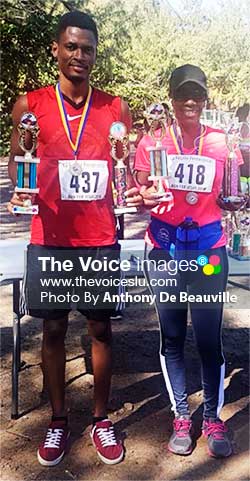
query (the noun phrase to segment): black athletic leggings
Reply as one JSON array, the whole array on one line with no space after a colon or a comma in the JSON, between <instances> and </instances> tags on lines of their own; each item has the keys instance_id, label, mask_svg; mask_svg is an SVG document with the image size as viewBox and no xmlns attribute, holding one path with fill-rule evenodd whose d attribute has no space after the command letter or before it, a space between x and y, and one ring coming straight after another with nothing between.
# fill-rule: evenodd
<instances>
[{"instance_id":1,"label":"black athletic leggings","mask_svg":"<svg viewBox=\"0 0 250 481\"><path fill-rule=\"evenodd\" d=\"M151 290L156 296L156 307L159 319L161 335L160 358L163 373L173 410L177 414L189 414L185 376L184 345L186 335L187 323L188 302L180 302L181 291L194 296L201 295L203 300L208 295L214 295L214 299L210 302L199 302L200 298L195 297L196 302L189 302L191 313L192 323L202 367L202 382L204 393L204 418L217 417L223 405L224 399L224 390L223 386L225 369L221 338L221 331L223 311L223 300L219 299L226 287L228 274L228 261L225 247L205 251L204 253L208 258L212 255L217 255L220 259L221 271L217 274L205 275L201 267L195 272L180 272L175 276L160 270L146 269L146 274L150 283L154 279L159 280L176 277L177 286L169 284L167 287L151 286ZM154 248L149 255L149 259L157 261L162 260L168 261L171 259L166 251ZM160 302L164 296L161 291L176 296L176 302Z\"/></svg>"}]
</instances>

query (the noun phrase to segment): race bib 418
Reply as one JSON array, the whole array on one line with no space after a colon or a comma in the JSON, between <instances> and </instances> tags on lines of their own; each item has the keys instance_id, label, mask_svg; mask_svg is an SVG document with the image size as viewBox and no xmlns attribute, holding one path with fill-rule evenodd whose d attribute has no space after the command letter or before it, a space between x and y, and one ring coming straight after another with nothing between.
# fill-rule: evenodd
<instances>
[{"instance_id":1,"label":"race bib 418","mask_svg":"<svg viewBox=\"0 0 250 481\"><path fill-rule=\"evenodd\" d=\"M215 159L209 157L194 155L168 155L167 158L169 177L169 185L170 189L183 190L201 192L211 192L214 180L216 167L216 163Z\"/></svg>"}]
</instances>

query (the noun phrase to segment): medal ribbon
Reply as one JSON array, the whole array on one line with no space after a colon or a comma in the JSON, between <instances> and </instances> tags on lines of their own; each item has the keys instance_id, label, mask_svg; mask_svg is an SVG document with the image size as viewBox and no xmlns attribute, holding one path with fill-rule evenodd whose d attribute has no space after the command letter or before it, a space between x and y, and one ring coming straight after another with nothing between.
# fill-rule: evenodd
<instances>
[{"instance_id":1,"label":"medal ribbon","mask_svg":"<svg viewBox=\"0 0 250 481\"><path fill-rule=\"evenodd\" d=\"M57 83L56 88L56 97L61 118L62 123L70 145L76 158L77 154L84 130L88 116L91 105L92 99L92 88L90 85L89 88L88 93L86 101L79 124L75 143L73 142L71 129L68 121L67 114L63 97L60 87L60 83Z\"/></svg>"},{"instance_id":2,"label":"medal ribbon","mask_svg":"<svg viewBox=\"0 0 250 481\"><path fill-rule=\"evenodd\" d=\"M179 135L177 131L177 127L175 123L170 127L170 133L177 152L180 155L184 155L184 152L182 146L182 140ZM202 126L200 126L200 131L198 136L199 142L197 146L196 144L195 155L201 155L203 146L204 138L204 131L202 135Z\"/></svg>"}]
</instances>

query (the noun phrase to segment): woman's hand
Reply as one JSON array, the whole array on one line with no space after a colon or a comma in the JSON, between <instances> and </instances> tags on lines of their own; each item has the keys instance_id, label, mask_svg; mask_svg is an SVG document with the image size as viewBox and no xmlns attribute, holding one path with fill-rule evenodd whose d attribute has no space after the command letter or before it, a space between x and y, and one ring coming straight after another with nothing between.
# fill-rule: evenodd
<instances>
[{"instance_id":1,"label":"woman's hand","mask_svg":"<svg viewBox=\"0 0 250 481\"><path fill-rule=\"evenodd\" d=\"M127 205L129 207L141 207L143 204L143 197L140 191L137 187L130 187L125 193Z\"/></svg>"},{"instance_id":2,"label":"woman's hand","mask_svg":"<svg viewBox=\"0 0 250 481\"><path fill-rule=\"evenodd\" d=\"M163 195L162 193L158 193L155 186L148 187L144 186L142 186L140 190L140 194L142 195L145 207L150 208L156 207L161 202Z\"/></svg>"}]
</instances>

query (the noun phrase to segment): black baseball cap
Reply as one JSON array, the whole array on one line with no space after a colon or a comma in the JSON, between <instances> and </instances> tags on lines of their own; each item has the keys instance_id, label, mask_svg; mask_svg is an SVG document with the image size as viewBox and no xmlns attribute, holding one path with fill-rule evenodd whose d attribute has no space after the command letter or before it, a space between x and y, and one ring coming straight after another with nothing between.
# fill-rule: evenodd
<instances>
[{"instance_id":1,"label":"black baseball cap","mask_svg":"<svg viewBox=\"0 0 250 481\"><path fill-rule=\"evenodd\" d=\"M186 64L177 68L172 72L169 83L170 91L170 97L174 97L177 90L182 86L188 82L191 82L196 84L202 88L207 95L207 79L205 73L198 67L190 64Z\"/></svg>"}]
</instances>

